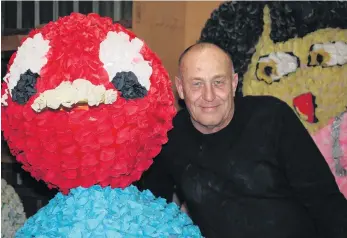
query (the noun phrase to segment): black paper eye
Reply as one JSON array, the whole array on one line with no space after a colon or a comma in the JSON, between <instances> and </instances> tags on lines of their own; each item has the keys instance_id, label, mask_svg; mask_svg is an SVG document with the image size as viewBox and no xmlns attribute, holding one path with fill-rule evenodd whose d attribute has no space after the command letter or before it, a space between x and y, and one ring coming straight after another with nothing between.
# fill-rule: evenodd
<instances>
[{"instance_id":1,"label":"black paper eye","mask_svg":"<svg viewBox=\"0 0 347 238\"><path fill-rule=\"evenodd\" d=\"M117 90L121 91L122 95L121 96L126 99L128 100L129 99L142 98L146 96L148 92L146 88L139 83L138 79L134 73L130 71L131 72L118 72L114 78L113 77L112 83L115 87Z\"/></svg>"},{"instance_id":2,"label":"black paper eye","mask_svg":"<svg viewBox=\"0 0 347 238\"><path fill-rule=\"evenodd\" d=\"M12 100L22 105L29 101L30 97L34 95L37 91L35 87L36 86L37 78L40 76L36 73L32 73L30 69L25 72L25 73L20 75L20 79L17 84L12 90Z\"/></svg>"}]
</instances>

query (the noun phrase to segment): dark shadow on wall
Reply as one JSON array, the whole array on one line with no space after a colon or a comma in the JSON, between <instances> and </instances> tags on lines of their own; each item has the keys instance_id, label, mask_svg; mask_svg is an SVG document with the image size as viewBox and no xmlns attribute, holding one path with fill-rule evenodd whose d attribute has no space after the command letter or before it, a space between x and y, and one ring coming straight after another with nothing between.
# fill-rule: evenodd
<instances>
[{"instance_id":1,"label":"dark shadow on wall","mask_svg":"<svg viewBox=\"0 0 347 238\"><path fill-rule=\"evenodd\" d=\"M48 204L49 200L50 200L59 192L55 189L50 190L47 186L43 181L38 181L32 177L29 173L23 170L20 163L16 162L15 157L11 155L7 144L4 140L2 134L1 139L1 178L5 179L7 183L13 187L18 194L23 204L24 208L27 218L37 213L39 209Z\"/></svg>"}]
</instances>

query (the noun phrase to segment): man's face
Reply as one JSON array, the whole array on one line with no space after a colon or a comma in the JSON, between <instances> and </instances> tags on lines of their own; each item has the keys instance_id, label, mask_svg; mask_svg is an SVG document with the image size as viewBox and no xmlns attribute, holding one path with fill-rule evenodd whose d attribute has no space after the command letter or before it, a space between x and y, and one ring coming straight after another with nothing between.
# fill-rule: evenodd
<instances>
[{"instance_id":1,"label":"man's face","mask_svg":"<svg viewBox=\"0 0 347 238\"><path fill-rule=\"evenodd\" d=\"M182 59L180 70L181 74L181 78L176 78L176 85L180 98L184 100L187 107L190 112L194 124L211 131L216 127L221 129L229 123L233 115L234 105L234 95L237 84L237 75L233 73L231 60L224 52L215 46L210 45L203 48L197 46L189 51Z\"/></svg>"}]
</instances>

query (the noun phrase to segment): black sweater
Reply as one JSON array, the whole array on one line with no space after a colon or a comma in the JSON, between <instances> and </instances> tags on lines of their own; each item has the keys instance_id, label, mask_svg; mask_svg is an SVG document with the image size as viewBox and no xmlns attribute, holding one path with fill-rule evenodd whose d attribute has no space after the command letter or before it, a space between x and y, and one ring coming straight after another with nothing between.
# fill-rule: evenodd
<instances>
[{"instance_id":1,"label":"black sweater","mask_svg":"<svg viewBox=\"0 0 347 238\"><path fill-rule=\"evenodd\" d=\"M176 185L186 203L190 214L195 224L199 226L204 236L210 238L220 238L224 237L239 238L347 238L347 202L339 191L332 174L321 153L300 121L289 106L276 98L263 96L255 97L248 96L236 101L234 117L229 125L217 133L205 135L197 131L191 123L189 113L185 110L181 110L174 119L174 128L169 133L169 140L149 170L142 177L140 187L151 190L155 195L163 197L170 201Z\"/></svg>"}]
</instances>

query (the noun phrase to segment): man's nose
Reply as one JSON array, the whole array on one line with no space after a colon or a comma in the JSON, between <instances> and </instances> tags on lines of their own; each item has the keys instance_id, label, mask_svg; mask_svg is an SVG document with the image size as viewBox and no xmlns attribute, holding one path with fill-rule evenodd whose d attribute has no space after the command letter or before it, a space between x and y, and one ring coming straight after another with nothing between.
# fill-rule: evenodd
<instances>
[{"instance_id":1,"label":"man's nose","mask_svg":"<svg viewBox=\"0 0 347 238\"><path fill-rule=\"evenodd\" d=\"M215 93L213 86L209 84L206 84L204 88L202 97L205 101L209 101L210 102L214 100L216 96Z\"/></svg>"}]
</instances>

